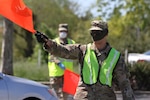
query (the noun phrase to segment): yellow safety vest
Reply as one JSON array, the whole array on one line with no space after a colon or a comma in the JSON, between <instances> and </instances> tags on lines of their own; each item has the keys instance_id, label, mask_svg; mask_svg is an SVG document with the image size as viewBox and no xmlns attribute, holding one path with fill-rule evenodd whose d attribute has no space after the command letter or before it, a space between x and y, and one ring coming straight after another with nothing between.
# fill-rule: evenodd
<instances>
[{"instance_id":1,"label":"yellow safety vest","mask_svg":"<svg viewBox=\"0 0 150 100\"><path fill-rule=\"evenodd\" d=\"M55 62L51 62L50 60L48 62L49 76L62 76L64 74L64 70L59 67ZM59 60L63 63L66 68L73 71L73 61L69 59L66 59L58 57ZM76 42L70 39L67 39L69 45L70 44L74 44ZM60 43L60 42L59 38L57 38L53 40L56 41L59 45ZM50 57L50 55L48 56L49 58L47 59L50 59L51 55Z\"/></svg>"},{"instance_id":2,"label":"yellow safety vest","mask_svg":"<svg viewBox=\"0 0 150 100\"><path fill-rule=\"evenodd\" d=\"M100 67L96 56L94 50L92 50L90 49L91 45L92 44L88 44L87 46L87 50L85 56L83 65L82 74L83 82L86 84L93 84L97 82L98 81L103 84L107 85L111 87L112 85L112 74L116 64L120 56L120 51L119 53L116 49L112 48L109 53L108 57L104 60L101 67Z\"/></svg>"}]
</instances>

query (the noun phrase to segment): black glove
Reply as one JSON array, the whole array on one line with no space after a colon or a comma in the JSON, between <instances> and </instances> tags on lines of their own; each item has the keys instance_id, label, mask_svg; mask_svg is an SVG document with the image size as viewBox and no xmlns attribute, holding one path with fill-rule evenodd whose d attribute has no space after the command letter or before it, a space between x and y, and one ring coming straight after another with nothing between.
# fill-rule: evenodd
<instances>
[{"instance_id":1,"label":"black glove","mask_svg":"<svg viewBox=\"0 0 150 100\"><path fill-rule=\"evenodd\" d=\"M36 38L39 43L45 43L48 39L48 37L42 33L38 31L36 31L36 35L35 33Z\"/></svg>"}]
</instances>

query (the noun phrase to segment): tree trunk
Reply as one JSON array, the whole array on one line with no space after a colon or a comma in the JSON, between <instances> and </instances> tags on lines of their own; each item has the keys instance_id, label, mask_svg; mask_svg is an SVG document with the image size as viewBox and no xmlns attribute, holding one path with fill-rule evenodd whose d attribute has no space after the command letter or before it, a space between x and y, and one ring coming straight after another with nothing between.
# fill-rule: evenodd
<instances>
[{"instance_id":1,"label":"tree trunk","mask_svg":"<svg viewBox=\"0 0 150 100\"><path fill-rule=\"evenodd\" d=\"M31 57L33 53L33 46L34 48L33 43L33 39L32 35L34 35L30 33L32 32L26 31L25 32L25 37L24 38L27 44L27 46L24 50L24 55L25 53L24 57Z\"/></svg>"},{"instance_id":2,"label":"tree trunk","mask_svg":"<svg viewBox=\"0 0 150 100\"><path fill-rule=\"evenodd\" d=\"M0 69L1 67L0 71L6 74L13 75L13 23L7 19L5 17L4 19L4 23L3 21L4 25L3 36L2 46L1 59L2 57L1 62L1 64Z\"/></svg>"}]
</instances>

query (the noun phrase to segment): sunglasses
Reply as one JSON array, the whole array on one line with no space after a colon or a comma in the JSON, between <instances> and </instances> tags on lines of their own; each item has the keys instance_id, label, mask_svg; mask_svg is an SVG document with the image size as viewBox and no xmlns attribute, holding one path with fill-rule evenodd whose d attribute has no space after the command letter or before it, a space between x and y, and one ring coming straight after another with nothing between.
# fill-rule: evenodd
<instances>
[{"instance_id":1,"label":"sunglasses","mask_svg":"<svg viewBox=\"0 0 150 100\"><path fill-rule=\"evenodd\" d=\"M91 32L90 30L90 34L93 36L97 36L95 35L101 34L104 32L100 30L92 30Z\"/></svg>"}]
</instances>

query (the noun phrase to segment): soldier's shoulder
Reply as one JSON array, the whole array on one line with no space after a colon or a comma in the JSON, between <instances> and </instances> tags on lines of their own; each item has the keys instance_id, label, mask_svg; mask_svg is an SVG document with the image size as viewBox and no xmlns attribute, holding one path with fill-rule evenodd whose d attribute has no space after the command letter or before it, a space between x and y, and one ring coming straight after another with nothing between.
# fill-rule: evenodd
<instances>
[{"instance_id":1,"label":"soldier's shoulder","mask_svg":"<svg viewBox=\"0 0 150 100\"><path fill-rule=\"evenodd\" d=\"M86 51L86 49L87 45L85 44L80 44L79 47L82 51Z\"/></svg>"}]
</instances>

